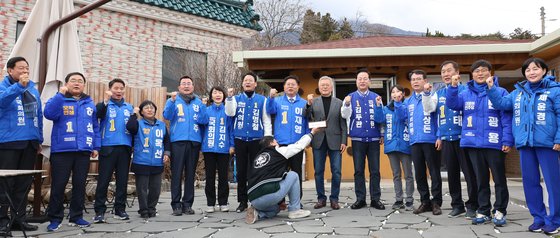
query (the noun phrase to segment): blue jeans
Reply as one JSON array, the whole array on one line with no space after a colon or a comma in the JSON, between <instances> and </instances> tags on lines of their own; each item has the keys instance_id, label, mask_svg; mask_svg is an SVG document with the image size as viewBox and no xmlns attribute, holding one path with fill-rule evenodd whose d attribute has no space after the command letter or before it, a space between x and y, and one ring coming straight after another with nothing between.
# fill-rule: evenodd
<instances>
[{"instance_id":1,"label":"blue jeans","mask_svg":"<svg viewBox=\"0 0 560 238\"><path fill-rule=\"evenodd\" d=\"M251 205L258 211L259 215L259 219L271 218L277 215L280 211L278 203L284 199L287 194L289 199L288 211L296 211L300 209L300 194L299 177L296 172L291 171L286 174L284 179L280 183L280 188L277 192L265 195L251 201Z\"/></svg>"},{"instance_id":2,"label":"blue jeans","mask_svg":"<svg viewBox=\"0 0 560 238\"><path fill-rule=\"evenodd\" d=\"M369 180L369 187L371 200L379 200L381 195L380 182L380 148L379 141L368 142L352 141L352 145L354 168L355 194L356 192L357 201L366 201L365 172L364 174L365 166L365 159L367 154L369 173L370 173Z\"/></svg>"},{"instance_id":3,"label":"blue jeans","mask_svg":"<svg viewBox=\"0 0 560 238\"><path fill-rule=\"evenodd\" d=\"M330 201L334 202L338 202L339 198L340 187L341 179L341 154L340 150L330 150L328 147L327 142L325 139L319 149L313 149L314 168L315 172L314 176L318 200L326 201L326 198L324 184L324 176L326 157L328 152L330 163L330 167L332 175L331 190L331 194L329 197Z\"/></svg>"}]
</instances>

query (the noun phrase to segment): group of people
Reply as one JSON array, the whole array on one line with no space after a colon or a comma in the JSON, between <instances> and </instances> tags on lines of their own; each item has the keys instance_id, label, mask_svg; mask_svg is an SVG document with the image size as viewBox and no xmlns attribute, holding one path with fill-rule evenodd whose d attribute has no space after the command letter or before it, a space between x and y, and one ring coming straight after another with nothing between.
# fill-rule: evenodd
<instances>
[{"instance_id":1,"label":"group of people","mask_svg":"<svg viewBox=\"0 0 560 238\"><path fill-rule=\"evenodd\" d=\"M29 80L29 65L23 57L13 57L7 63L7 75L0 86L0 169L33 169L36 155L41 151L43 116L53 122L51 141L51 195L47 213L50 220L48 231L58 231L64 217L64 190L72 173L72 195L70 203L69 225L86 227L91 224L83 218L85 187L91 157L99 157L99 174L94 207L95 212L94 223L105 223L108 184L115 175L116 187L113 215L115 219L129 219L126 209L126 189L129 171L134 171L140 218L156 217L164 163L171 164L171 199L172 215L193 214L195 172L200 152L204 155L206 174L206 212L229 211L228 169L231 154L236 156L238 213L246 212L246 223L276 216L282 209L287 209L289 219L301 218L311 215L301 204L303 149L311 144L317 197L314 209L328 206L324 183L325 162L328 155L332 175L329 205L334 210L340 209L339 198L343 152L347 149L347 138L351 138L356 201L349 207L356 210L367 206L365 167L367 158L369 177L370 206L376 209L386 209L381 199L380 174L380 146L384 144L384 153L388 155L393 175L395 199L392 209L403 209L418 214L430 211L435 215L441 215L442 198L441 159L446 161L452 210L448 217L464 216L475 224L493 223L497 226L505 225L509 197L505 174L505 155L514 145L520 151L523 182L528 206L534 222L528 229L535 232L557 233L560 226L560 190L551 185L560 178L558 155L560 148L560 86L548 72L548 67L542 59L530 58L522 66L522 73L527 80L516 84L512 93L498 86L498 78L492 75L492 66L488 61L478 60L471 65L472 80L461 84L459 66L455 61L444 61L441 66L442 84L429 84L424 70L414 70L408 75L413 93L405 99L406 90L400 85L392 86L390 103L384 107L382 97L369 90L370 78L368 70L358 70L356 80L357 90L341 100L333 96L334 79L325 75L318 80L319 98L310 93L305 100L298 94L300 79L292 74L284 79L282 96L273 88L267 97L256 93L257 76L251 72L242 76L242 92L235 96L233 88L212 87L206 104L194 92L193 78L186 76L179 78L178 91L172 93L163 110L163 118L169 121L169 130L163 121L156 118L157 105L148 99L135 108L124 100L125 82L120 79L112 79L102 102L95 104L89 95L84 94L85 76L78 72L68 74L58 93L47 101L44 110L34 83ZM24 221L26 202L21 202L11 214L13 219L9 219L6 205L0 211L0 234L9 234L12 229L36 230L38 227ZM20 177L9 181L6 190L17 199L25 201L31 179ZM549 196L549 214L544 206L539 167L543 173ZM463 201L461 190L461 170L466 182L469 200ZM495 204L490 203L490 170L495 184ZM414 179L420 196L420 205L414 208ZM403 192L401 171L404 171L405 188ZM215 187L216 171L218 175L218 194Z\"/></svg>"}]
</instances>

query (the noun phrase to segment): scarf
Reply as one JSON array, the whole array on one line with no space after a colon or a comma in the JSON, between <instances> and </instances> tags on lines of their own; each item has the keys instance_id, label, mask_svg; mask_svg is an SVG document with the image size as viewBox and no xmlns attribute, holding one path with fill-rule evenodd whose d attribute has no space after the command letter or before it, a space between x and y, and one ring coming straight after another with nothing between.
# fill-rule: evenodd
<instances>
[{"instance_id":1,"label":"scarf","mask_svg":"<svg viewBox=\"0 0 560 238\"><path fill-rule=\"evenodd\" d=\"M194 95L192 94L184 94L180 93L179 95L187 104L191 104L189 103L194 99Z\"/></svg>"}]
</instances>

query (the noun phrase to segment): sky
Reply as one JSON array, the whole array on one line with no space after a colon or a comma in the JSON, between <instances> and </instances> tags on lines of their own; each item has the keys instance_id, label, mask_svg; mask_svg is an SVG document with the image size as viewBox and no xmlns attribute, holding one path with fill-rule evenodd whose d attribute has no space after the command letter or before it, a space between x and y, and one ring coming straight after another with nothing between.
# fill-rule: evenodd
<instances>
[{"instance_id":1,"label":"sky","mask_svg":"<svg viewBox=\"0 0 560 238\"><path fill-rule=\"evenodd\" d=\"M371 23L380 23L410 31L425 32L428 27L433 34L436 30L446 35L459 35L463 33L478 35L493 33L499 31L506 35L512 32L515 28L520 27L524 30L529 30L534 34L541 35L541 24L540 9L543 5L545 9L545 29L547 34L560 28L560 0L527 0L523 1L517 0L306 0L307 5L316 12L325 13L329 12L333 18L338 19L345 17L354 20L359 13Z\"/></svg>"}]
</instances>

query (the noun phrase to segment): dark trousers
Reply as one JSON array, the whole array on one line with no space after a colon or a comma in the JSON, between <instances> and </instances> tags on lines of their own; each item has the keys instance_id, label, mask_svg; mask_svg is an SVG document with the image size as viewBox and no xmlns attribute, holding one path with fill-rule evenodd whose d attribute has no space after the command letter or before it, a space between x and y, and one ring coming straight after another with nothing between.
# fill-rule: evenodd
<instances>
[{"instance_id":1,"label":"dark trousers","mask_svg":"<svg viewBox=\"0 0 560 238\"><path fill-rule=\"evenodd\" d=\"M156 214L156 206L158 202L161 190L161 181L162 175L160 172L159 174L143 175L135 174L136 184L136 192L138 197L138 201L139 209L138 213L142 215L145 214Z\"/></svg>"},{"instance_id":2,"label":"dark trousers","mask_svg":"<svg viewBox=\"0 0 560 238\"><path fill-rule=\"evenodd\" d=\"M354 167L354 173L355 193L358 201L366 201L365 174L365 160L367 155L369 174L370 172L369 181L369 188L371 200L379 200L381 195L380 180L380 146L379 141L368 142L352 141L352 147Z\"/></svg>"},{"instance_id":3,"label":"dark trousers","mask_svg":"<svg viewBox=\"0 0 560 238\"><path fill-rule=\"evenodd\" d=\"M51 153L50 161L51 165L51 192L49 204L47 210L47 215L51 221L61 222L64 217L64 209L63 205L65 188L69 180L71 173L72 175L72 187L69 218L70 222L73 222L83 217L84 204L85 198L85 185L90 162L90 152L64 152L62 153Z\"/></svg>"},{"instance_id":4,"label":"dark trousers","mask_svg":"<svg viewBox=\"0 0 560 238\"><path fill-rule=\"evenodd\" d=\"M207 206L215 206L216 202L216 191L215 186L216 170L218 170L218 201L219 205L227 205L228 203L229 188L228 181L229 154L217 153L204 153L206 180L205 192L207 199Z\"/></svg>"},{"instance_id":5,"label":"dark trousers","mask_svg":"<svg viewBox=\"0 0 560 238\"><path fill-rule=\"evenodd\" d=\"M411 156L413 161L416 181L417 185L417 189L420 195L420 199L423 204L429 205L436 204L440 206L442 205L442 182L440 169L441 165L441 162L436 153L435 143L416 143L411 146ZM427 180L426 168L428 168L431 179L431 192L432 198L430 201L430 191Z\"/></svg>"},{"instance_id":6,"label":"dark trousers","mask_svg":"<svg viewBox=\"0 0 560 238\"><path fill-rule=\"evenodd\" d=\"M501 150L493 149L481 149L467 148L467 152L472 162L477 181L478 191L478 200L479 208L476 213L490 216L491 208L490 199L491 193L489 181L490 177L489 171L491 171L493 180L495 185L495 195L496 199L494 205L493 214L497 210L506 215L506 211L509 200L509 195L505 172L505 155Z\"/></svg>"},{"instance_id":7,"label":"dark trousers","mask_svg":"<svg viewBox=\"0 0 560 238\"><path fill-rule=\"evenodd\" d=\"M304 151L302 151L287 159L289 160L287 161L288 165L288 168L292 171L296 172L297 173L299 177L300 189L300 199L303 195L302 190L302 181L303 179L302 175L302 171L303 155ZM286 145L279 145L282 146L288 146Z\"/></svg>"},{"instance_id":8,"label":"dark trousers","mask_svg":"<svg viewBox=\"0 0 560 238\"><path fill-rule=\"evenodd\" d=\"M4 195L4 191L7 191L13 201L17 211L17 217L14 217L14 221L21 222L25 220L25 210L27 203L27 197L32 180L32 177L28 176L19 176L14 178L6 178L6 183L0 183L1 194L0 195L0 204L3 204L0 208L0 224L5 225L9 223L8 210L8 203L7 199ZM23 170L30 170L34 169L35 160L37 156L37 150L29 142L27 147L23 149L11 150L6 150L4 149L0 150L0 169ZM16 215L16 212L12 210L12 216ZM8 187L4 187L7 183Z\"/></svg>"},{"instance_id":9,"label":"dark trousers","mask_svg":"<svg viewBox=\"0 0 560 238\"><path fill-rule=\"evenodd\" d=\"M237 189L238 197L238 202L243 203L248 203L247 188L247 174L248 168L252 165L255 158L260 150L259 140L248 141L244 141L239 139L235 139L235 150L237 162L236 161L237 171L237 175L238 185Z\"/></svg>"},{"instance_id":10,"label":"dark trousers","mask_svg":"<svg viewBox=\"0 0 560 238\"><path fill-rule=\"evenodd\" d=\"M106 204L108 187L113 175L113 170L115 173L116 187L114 205L114 211L125 211L126 205L127 191L129 168L131 156L131 148L128 146L107 146L105 147L101 147L99 155L99 166L98 170L99 172L96 190L94 208L96 214L100 214L105 213L107 208Z\"/></svg>"},{"instance_id":11,"label":"dark trousers","mask_svg":"<svg viewBox=\"0 0 560 238\"><path fill-rule=\"evenodd\" d=\"M177 142L173 142L171 146L171 171L172 175L171 182L171 199L172 197L171 205L173 209L191 207L194 200L194 181L201 143L197 142L189 141L179 141ZM184 173L184 193L182 196L181 181Z\"/></svg>"},{"instance_id":12,"label":"dark trousers","mask_svg":"<svg viewBox=\"0 0 560 238\"><path fill-rule=\"evenodd\" d=\"M448 184L450 195L452 199L451 204L452 208L464 209L465 205L470 210L476 211L478 208L477 184L472 163L462 148L460 148L460 140L455 141L442 141L442 148L441 150L442 158L447 162ZM461 172L462 170L467 186L468 198L467 202L463 202L461 186Z\"/></svg>"}]
</instances>

